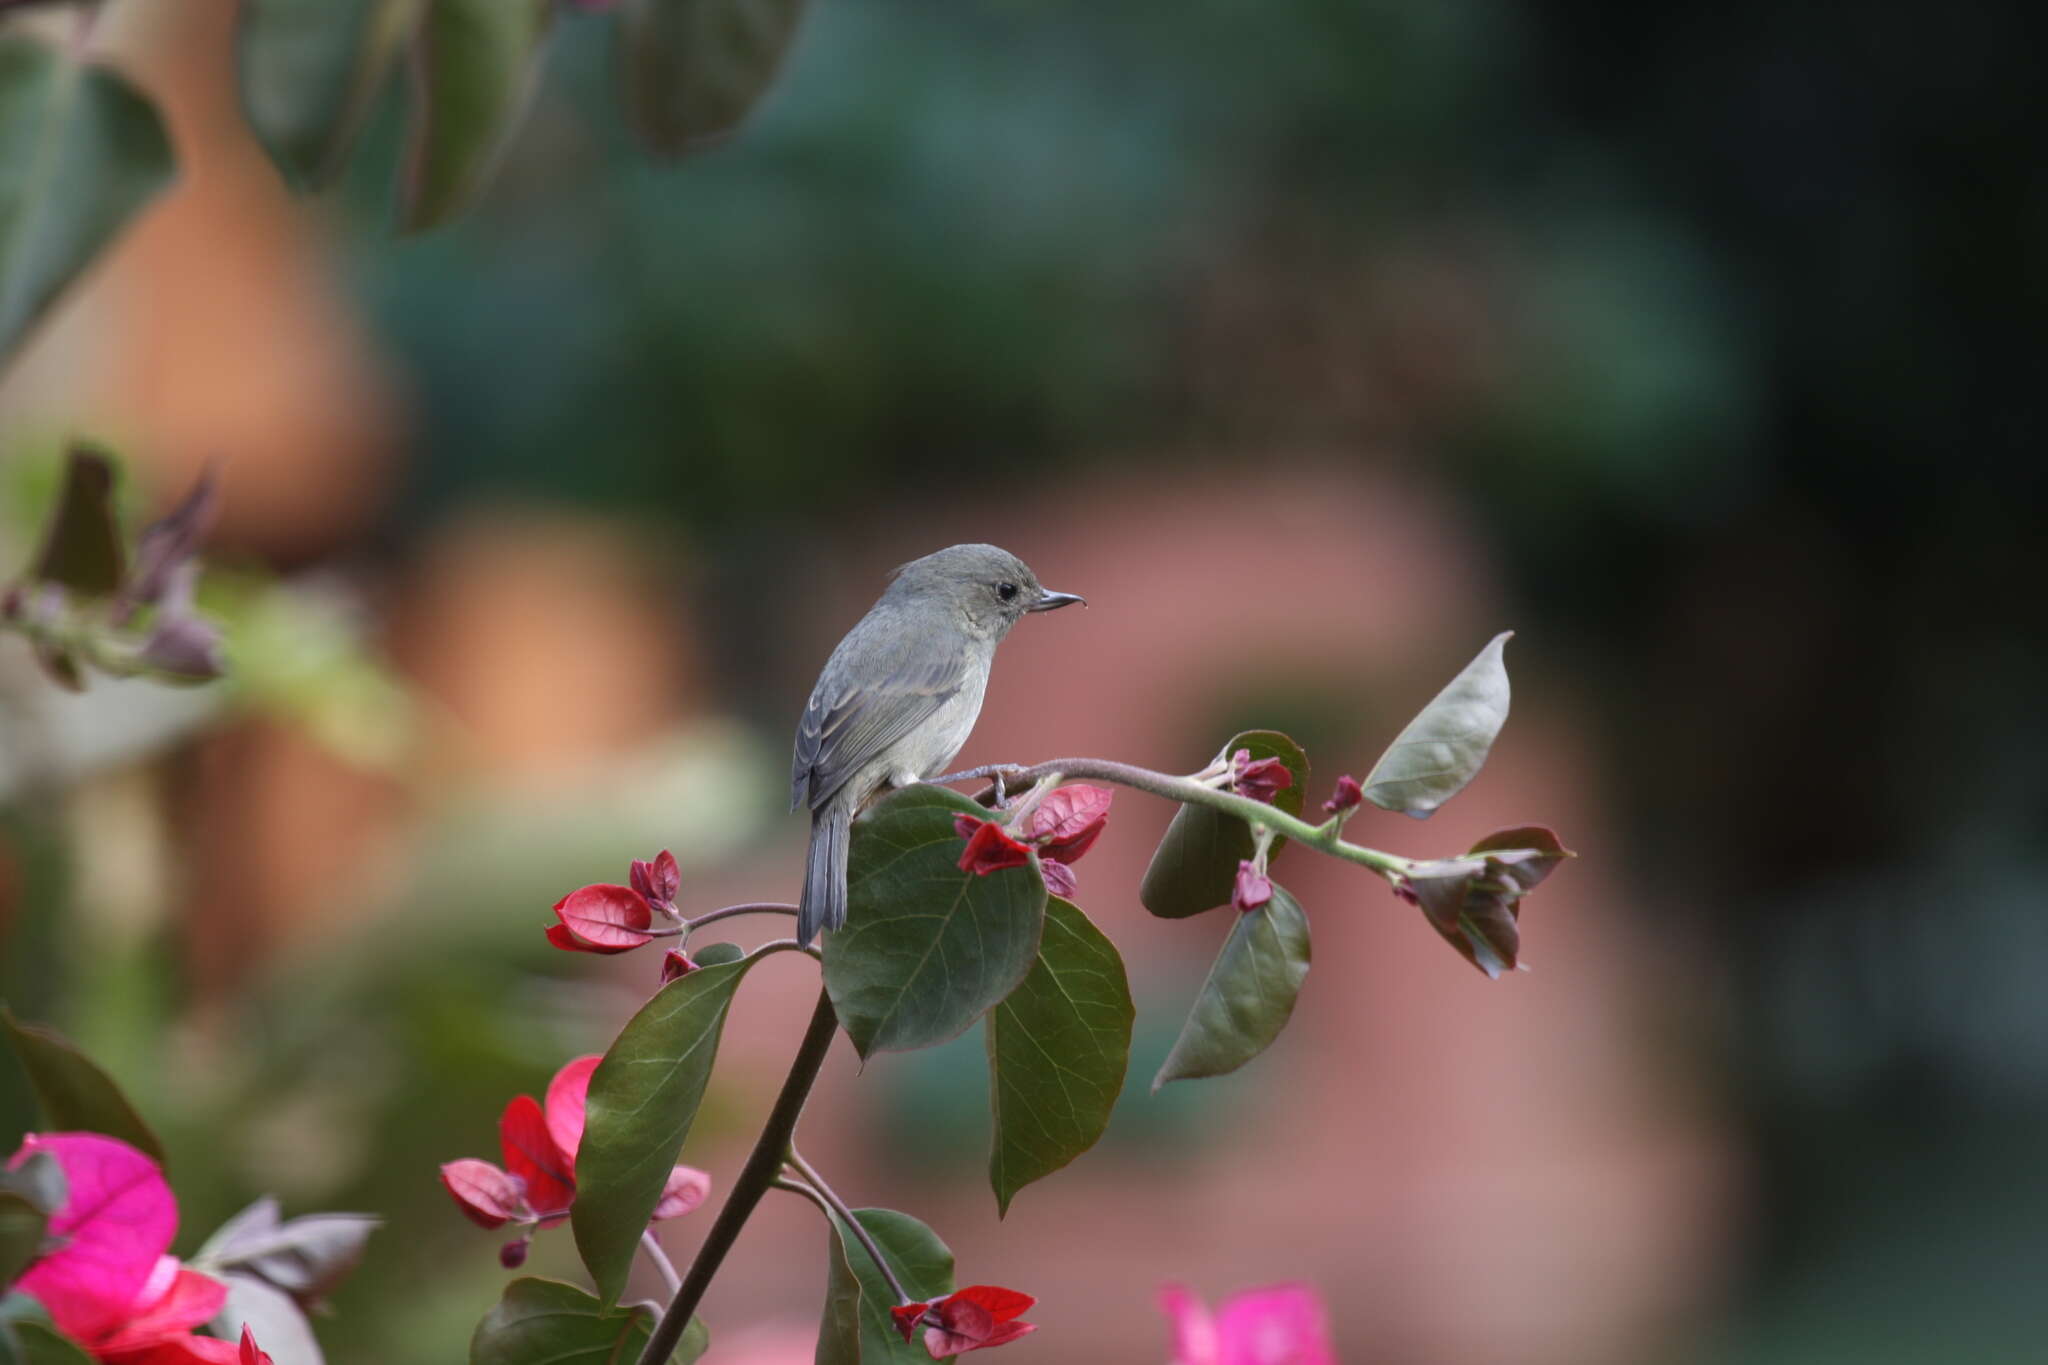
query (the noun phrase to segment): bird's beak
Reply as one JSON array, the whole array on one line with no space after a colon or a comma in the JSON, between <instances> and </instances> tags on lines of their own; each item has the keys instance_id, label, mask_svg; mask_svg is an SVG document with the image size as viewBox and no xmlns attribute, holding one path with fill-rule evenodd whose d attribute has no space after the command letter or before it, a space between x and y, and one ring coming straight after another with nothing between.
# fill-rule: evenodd
<instances>
[{"instance_id":1,"label":"bird's beak","mask_svg":"<svg viewBox=\"0 0 2048 1365\"><path fill-rule=\"evenodd\" d=\"M1075 594L1045 590L1040 598L1027 609L1031 612L1045 612L1077 603L1086 606L1086 599Z\"/></svg>"}]
</instances>

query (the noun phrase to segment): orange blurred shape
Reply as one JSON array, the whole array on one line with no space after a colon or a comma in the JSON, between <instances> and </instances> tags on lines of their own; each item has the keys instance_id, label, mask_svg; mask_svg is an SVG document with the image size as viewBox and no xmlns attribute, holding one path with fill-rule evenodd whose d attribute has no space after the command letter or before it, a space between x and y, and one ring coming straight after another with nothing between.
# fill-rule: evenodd
<instances>
[{"instance_id":1,"label":"orange blurred shape","mask_svg":"<svg viewBox=\"0 0 2048 1365\"><path fill-rule=\"evenodd\" d=\"M106 55L155 97L166 118L178 161L178 180L117 244L96 284L103 371L83 383L82 409L96 428L110 416L124 448L157 469L166 497L183 488L209 460L225 466L223 509L215 544L239 547L274 560L305 562L348 540L376 514L388 491L400 428L398 405L363 333L334 284L313 205L295 203L246 126L237 103L232 4L128 6L105 29Z\"/></svg>"},{"instance_id":2,"label":"orange blurred shape","mask_svg":"<svg viewBox=\"0 0 2048 1365\"><path fill-rule=\"evenodd\" d=\"M463 734L462 768L472 773L549 776L625 752L675 725L695 707L697 670L682 616L664 594L649 562L625 531L607 523L548 513L500 511L475 515L443 533L428 551L396 605L392 650L401 668L450 713Z\"/></svg>"}]
</instances>

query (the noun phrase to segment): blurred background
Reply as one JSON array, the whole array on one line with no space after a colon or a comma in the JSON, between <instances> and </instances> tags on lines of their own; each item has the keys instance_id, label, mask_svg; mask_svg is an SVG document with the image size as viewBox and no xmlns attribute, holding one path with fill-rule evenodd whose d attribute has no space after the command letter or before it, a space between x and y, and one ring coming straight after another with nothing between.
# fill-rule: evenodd
<instances>
[{"instance_id":1,"label":"blurred background","mask_svg":"<svg viewBox=\"0 0 2048 1365\"><path fill-rule=\"evenodd\" d=\"M782 810L789 730L821 660L899 562L958 539L997 541L1092 607L1027 622L1007 646L965 763L1091 753L1186 772L1243 723L1289 729L1318 764L1311 800L1378 749L1493 632L1514 627L1515 714L1480 780L1428 825L1368 813L1353 836L1410 855L1448 855L1500 826L1552 824L1579 853L1525 907L1526 974L1489 984L1363 873L1296 854L1281 869L1312 914L1317 958L1292 1029L1237 1076L1145 1093L1224 926L1150 919L1134 889L1168 809L1123 792L1079 894L1128 959L1140 1011L1130 1087L1101 1146L994 1217L980 1041L828 1068L805 1138L850 1199L914 1211L955 1247L963 1281L1013 1284L1042 1298L1015 1363L1163 1361L1157 1285L1181 1279L1205 1295L1298 1277L1325 1291L1347 1364L2001 1362L2037 1359L2048 1322L2048 998L2038 854L2048 833L2040 320L2048 274L2038 5L1817 7L1470 0L817 1L778 88L738 138L675 168L650 164L618 125L602 21L561 23L548 76L488 198L456 228L413 240L387 231L393 117L335 194L292 200L237 115L227 5L118 5L95 39L165 106L183 173L0 380L0 548L23 563L67 436L93 435L124 452L140 517L217 460L226 498L204 602L229 623L237 677L200 692L106 683L60 696L0 640L0 995L84 1043L166 1135L186 1250L256 1193L389 1220L321 1330L332 1361L452 1361L507 1276L436 1186L440 1161L494 1154L497 1110L609 1036L654 985L655 962L555 954L540 933L556 896L673 846L690 909L795 892L803 828ZM824 1262L815 1214L770 1203L708 1299L715 1365L808 1361ZM687 1158L730 1180L802 1025L813 969L784 956L751 977ZM0 1066L0 1135L9 1147L34 1112L14 1069ZM552 1233L533 1268L574 1274L566 1233ZM666 1226L687 1258L709 1214Z\"/></svg>"}]
</instances>

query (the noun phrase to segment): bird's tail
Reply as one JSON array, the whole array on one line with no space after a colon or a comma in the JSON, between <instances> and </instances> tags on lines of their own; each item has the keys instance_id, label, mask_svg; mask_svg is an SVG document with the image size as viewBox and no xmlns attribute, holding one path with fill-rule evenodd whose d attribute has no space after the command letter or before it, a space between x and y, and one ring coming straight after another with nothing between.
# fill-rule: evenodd
<instances>
[{"instance_id":1,"label":"bird's tail","mask_svg":"<svg viewBox=\"0 0 2048 1365\"><path fill-rule=\"evenodd\" d=\"M851 811L837 800L828 802L814 813L805 881L800 902L797 937L800 943L808 944L821 929L837 929L845 924L847 909L847 856Z\"/></svg>"}]
</instances>

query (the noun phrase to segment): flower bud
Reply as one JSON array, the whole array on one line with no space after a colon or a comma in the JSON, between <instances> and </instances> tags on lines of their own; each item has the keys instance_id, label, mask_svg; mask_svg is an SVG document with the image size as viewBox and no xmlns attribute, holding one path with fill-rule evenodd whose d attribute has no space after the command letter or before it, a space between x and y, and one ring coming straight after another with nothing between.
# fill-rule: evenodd
<instances>
[{"instance_id":1,"label":"flower bud","mask_svg":"<svg viewBox=\"0 0 2048 1365\"><path fill-rule=\"evenodd\" d=\"M1325 813L1335 815L1358 807L1363 801L1362 787L1356 778L1346 773L1338 778L1333 796L1321 805Z\"/></svg>"}]
</instances>

